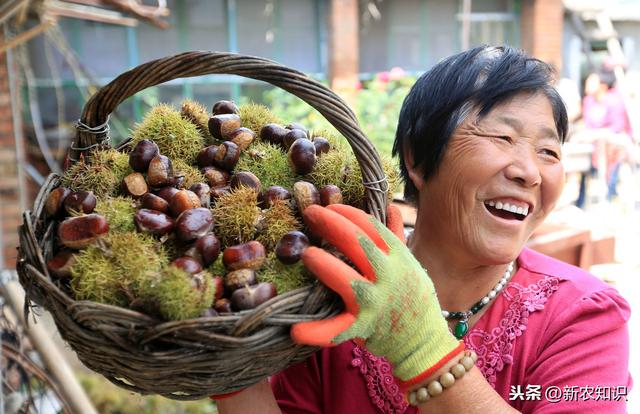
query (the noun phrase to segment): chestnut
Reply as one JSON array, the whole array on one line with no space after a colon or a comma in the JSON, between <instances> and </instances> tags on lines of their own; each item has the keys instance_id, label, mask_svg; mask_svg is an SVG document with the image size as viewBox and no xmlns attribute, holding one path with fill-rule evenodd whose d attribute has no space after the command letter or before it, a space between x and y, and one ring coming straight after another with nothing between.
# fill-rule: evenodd
<instances>
[{"instance_id":1,"label":"chestnut","mask_svg":"<svg viewBox=\"0 0 640 414\"><path fill-rule=\"evenodd\" d=\"M90 191L81 191L83 190L73 192L67 196L64 200L64 208L66 212L72 215L79 213L87 214L92 213L96 205L97 200L94 194Z\"/></svg>"},{"instance_id":2,"label":"chestnut","mask_svg":"<svg viewBox=\"0 0 640 414\"><path fill-rule=\"evenodd\" d=\"M240 150L238 146L233 142L229 141L225 141L219 146L214 159L214 165L224 170L229 171L233 170L239 159L240 154Z\"/></svg>"},{"instance_id":3,"label":"chestnut","mask_svg":"<svg viewBox=\"0 0 640 414\"><path fill-rule=\"evenodd\" d=\"M193 192L189 190L178 190L178 192L173 195L169 201L169 208L172 216L176 217L185 211L191 209L201 207L201 201L199 197Z\"/></svg>"},{"instance_id":4,"label":"chestnut","mask_svg":"<svg viewBox=\"0 0 640 414\"><path fill-rule=\"evenodd\" d=\"M204 309L199 316L200 318L215 317L219 315L217 311L213 308L206 308L208 309Z\"/></svg>"},{"instance_id":5,"label":"chestnut","mask_svg":"<svg viewBox=\"0 0 640 414\"><path fill-rule=\"evenodd\" d=\"M234 270L246 268L257 270L262 266L266 258L266 252L264 246L258 241L253 240L253 241L232 246L226 248L223 253L223 263L227 269Z\"/></svg>"},{"instance_id":6,"label":"chestnut","mask_svg":"<svg viewBox=\"0 0 640 414\"><path fill-rule=\"evenodd\" d=\"M319 136L316 137L314 137L313 141L312 141L316 150L316 155L319 156L323 153L328 153L331 147L329 142L326 138Z\"/></svg>"},{"instance_id":7,"label":"chestnut","mask_svg":"<svg viewBox=\"0 0 640 414\"><path fill-rule=\"evenodd\" d=\"M299 231L292 231L285 234L278 242L275 248L276 257L284 264L295 264L300 258L302 253L310 244L308 237L303 233Z\"/></svg>"},{"instance_id":8,"label":"chestnut","mask_svg":"<svg viewBox=\"0 0 640 414\"><path fill-rule=\"evenodd\" d=\"M320 202L322 206L326 206L332 204L343 204L343 197L340 189L337 185L329 184L320 189Z\"/></svg>"},{"instance_id":9,"label":"chestnut","mask_svg":"<svg viewBox=\"0 0 640 414\"><path fill-rule=\"evenodd\" d=\"M124 177L121 183L121 191L124 195L129 196L133 198L139 198L148 192L148 186L142 173L134 172Z\"/></svg>"},{"instance_id":10,"label":"chestnut","mask_svg":"<svg viewBox=\"0 0 640 414\"><path fill-rule=\"evenodd\" d=\"M306 139L297 139L290 147L288 153L288 159L293 171L297 174L302 175L310 173L313 169L317 160L315 145L310 141Z\"/></svg>"},{"instance_id":11,"label":"chestnut","mask_svg":"<svg viewBox=\"0 0 640 414\"><path fill-rule=\"evenodd\" d=\"M278 124L270 123L263 126L260 132L260 136L262 140L268 142L279 145L283 145L284 136L290 131Z\"/></svg>"},{"instance_id":12,"label":"chestnut","mask_svg":"<svg viewBox=\"0 0 640 414\"><path fill-rule=\"evenodd\" d=\"M229 194L231 190L229 186L223 186L219 187L213 188L211 190L211 194L212 200L215 200L225 195Z\"/></svg>"},{"instance_id":13,"label":"chestnut","mask_svg":"<svg viewBox=\"0 0 640 414\"><path fill-rule=\"evenodd\" d=\"M183 211L176 220L175 233L178 239L179 240L184 243L191 242L208 233L213 229L214 221L213 215L209 209L200 207L198 208L194 208Z\"/></svg>"},{"instance_id":14,"label":"chestnut","mask_svg":"<svg viewBox=\"0 0 640 414\"><path fill-rule=\"evenodd\" d=\"M156 143L148 139L140 140L131 151L129 155L129 164L135 172L143 173L147 171L150 163L153 158L159 154L159 149Z\"/></svg>"},{"instance_id":15,"label":"chestnut","mask_svg":"<svg viewBox=\"0 0 640 414\"><path fill-rule=\"evenodd\" d=\"M240 127L229 134L226 139L237 144L241 151L245 149L255 140L256 135L253 131L249 129L244 127Z\"/></svg>"},{"instance_id":16,"label":"chestnut","mask_svg":"<svg viewBox=\"0 0 640 414\"><path fill-rule=\"evenodd\" d=\"M233 312L230 300L226 298L219 298L221 299L217 299L214 303L214 310L215 310L219 313L229 313Z\"/></svg>"},{"instance_id":17,"label":"chestnut","mask_svg":"<svg viewBox=\"0 0 640 414\"><path fill-rule=\"evenodd\" d=\"M224 286L227 293L229 294L238 289L245 286L249 285L253 285L257 283L256 272L252 269L239 269L227 273L224 277Z\"/></svg>"},{"instance_id":18,"label":"chestnut","mask_svg":"<svg viewBox=\"0 0 640 414\"><path fill-rule=\"evenodd\" d=\"M187 256L183 256L178 258L171 262L171 265L178 268L183 270L188 273L193 275L202 271L203 270L202 265L198 261L191 257Z\"/></svg>"},{"instance_id":19,"label":"chestnut","mask_svg":"<svg viewBox=\"0 0 640 414\"><path fill-rule=\"evenodd\" d=\"M167 185L178 189L182 189L183 185L184 185L185 179L184 175L178 175L182 173L177 173L179 174L169 178L167 182Z\"/></svg>"},{"instance_id":20,"label":"chestnut","mask_svg":"<svg viewBox=\"0 0 640 414\"><path fill-rule=\"evenodd\" d=\"M149 167L147 171L147 181L150 186L157 187L165 186L170 184L170 180L173 176L173 171L172 164L169 158L163 155L156 155L149 164Z\"/></svg>"},{"instance_id":21,"label":"chestnut","mask_svg":"<svg viewBox=\"0 0 640 414\"><path fill-rule=\"evenodd\" d=\"M262 189L261 182L253 173L245 171L241 171L233 175L230 181L230 188L234 189L238 188L242 186L254 189L256 193L260 193Z\"/></svg>"},{"instance_id":22,"label":"chestnut","mask_svg":"<svg viewBox=\"0 0 640 414\"><path fill-rule=\"evenodd\" d=\"M50 193L45 204L45 210L49 216L54 217L63 217L66 211L64 208L64 202L67 196L73 192L71 190L65 187L58 187L53 190Z\"/></svg>"},{"instance_id":23,"label":"chestnut","mask_svg":"<svg viewBox=\"0 0 640 414\"><path fill-rule=\"evenodd\" d=\"M305 131L298 129L292 129L287 132L283 139L283 143L284 147L288 150L294 142L300 139L304 139L308 141L308 137ZM311 143L311 141L308 142Z\"/></svg>"},{"instance_id":24,"label":"chestnut","mask_svg":"<svg viewBox=\"0 0 640 414\"><path fill-rule=\"evenodd\" d=\"M214 188L228 185L230 177L229 172L223 170L213 166L203 168L202 172L211 188Z\"/></svg>"},{"instance_id":25,"label":"chestnut","mask_svg":"<svg viewBox=\"0 0 640 414\"><path fill-rule=\"evenodd\" d=\"M99 238L108 233L109 229L109 224L105 218L98 214L88 214L82 216L67 218L58 226L58 237L61 244L71 249L82 249L87 247Z\"/></svg>"},{"instance_id":26,"label":"chestnut","mask_svg":"<svg viewBox=\"0 0 640 414\"><path fill-rule=\"evenodd\" d=\"M213 264L218 257L220 252L221 246L220 242L217 238L213 233L209 233L197 239L195 244L195 248L204 266L208 266Z\"/></svg>"},{"instance_id":27,"label":"chestnut","mask_svg":"<svg viewBox=\"0 0 640 414\"><path fill-rule=\"evenodd\" d=\"M167 214L169 213L169 204L166 200L159 196L151 193L145 193L140 199L140 204L142 208L158 211ZM167 188L173 188L176 192L180 190L178 190L172 187Z\"/></svg>"},{"instance_id":28,"label":"chestnut","mask_svg":"<svg viewBox=\"0 0 640 414\"><path fill-rule=\"evenodd\" d=\"M271 299L277 295L276 287L271 283L263 282L253 286L249 286L237 289L233 293L231 297L231 304L235 309L242 310L253 309Z\"/></svg>"},{"instance_id":29,"label":"chestnut","mask_svg":"<svg viewBox=\"0 0 640 414\"><path fill-rule=\"evenodd\" d=\"M75 259L74 252L69 250L61 250L57 254L47 261L47 268L50 274L55 278L63 280L71 278L71 270L70 270L74 263Z\"/></svg>"},{"instance_id":30,"label":"chestnut","mask_svg":"<svg viewBox=\"0 0 640 414\"><path fill-rule=\"evenodd\" d=\"M289 130L294 130L294 129L303 131L308 137L309 134L307 128L306 128L302 125L298 123L290 123L286 125L285 128Z\"/></svg>"},{"instance_id":31,"label":"chestnut","mask_svg":"<svg viewBox=\"0 0 640 414\"><path fill-rule=\"evenodd\" d=\"M232 101L224 100L220 100L213 105L212 112L213 115L226 114L238 114L239 110L236 104Z\"/></svg>"},{"instance_id":32,"label":"chestnut","mask_svg":"<svg viewBox=\"0 0 640 414\"><path fill-rule=\"evenodd\" d=\"M272 207L277 200L288 200L291 198L291 194L288 190L283 187L279 186L271 186L265 190L260 194L260 198L261 204L263 208L268 208Z\"/></svg>"},{"instance_id":33,"label":"chestnut","mask_svg":"<svg viewBox=\"0 0 640 414\"><path fill-rule=\"evenodd\" d=\"M190 187L189 191L190 191L197 195L200 200L200 207L210 207L211 197L210 192L211 188L208 184L204 183L195 183Z\"/></svg>"},{"instance_id":34,"label":"chestnut","mask_svg":"<svg viewBox=\"0 0 640 414\"><path fill-rule=\"evenodd\" d=\"M224 294L224 287L223 278L219 276L214 276L212 279L212 283L215 289L215 299L217 300L222 298Z\"/></svg>"},{"instance_id":35,"label":"chestnut","mask_svg":"<svg viewBox=\"0 0 640 414\"><path fill-rule=\"evenodd\" d=\"M209 131L212 136L220 140L225 139L233 131L241 127L241 120L239 115L235 114L220 114L218 115L214 115L209 118L208 125Z\"/></svg>"},{"instance_id":36,"label":"chestnut","mask_svg":"<svg viewBox=\"0 0 640 414\"><path fill-rule=\"evenodd\" d=\"M165 186L155 190L154 191L155 194L163 199L168 203L173 196L175 194L179 191L177 188L170 186Z\"/></svg>"},{"instance_id":37,"label":"chestnut","mask_svg":"<svg viewBox=\"0 0 640 414\"><path fill-rule=\"evenodd\" d=\"M210 145L200 150L196 158L197 164L199 168L203 168L214 165L214 158L216 153L218 149L218 145Z\"/></svg>"},{"instance_id":38,"label":"chestnut","mask_svg":"<svg viewBox=\"0 0 640 414\"><path fill-rule=\"evenodd\" d=\"M302 213L309 205L316 204L320 204L320 198L319 193L315 186L311 183L304 181L299 181L293 184L293 196L298 208L299 212Z\"/></svg>"},{"instance_id":39,"label":"chestnut","mask_svg":"<svg viewBox=\"0 0 640 414\"><path fill-rule=\"evenodd\" d=\"M175 224L174 220L166 214L158 211L142 208L137 211L134 216L134 222L138 231L151 234L157 236L162 236L172 231Z\"/></svg>"}]
</instances>

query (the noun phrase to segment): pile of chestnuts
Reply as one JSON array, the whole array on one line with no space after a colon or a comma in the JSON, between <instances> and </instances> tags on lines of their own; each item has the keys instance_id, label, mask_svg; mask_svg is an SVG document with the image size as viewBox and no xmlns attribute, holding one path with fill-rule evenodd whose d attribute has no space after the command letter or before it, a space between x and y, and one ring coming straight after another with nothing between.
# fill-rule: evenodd
<instances>
[{"instance_id":1,"label":"pile of chestnuts","mask_svg":"<svg viewBox=\"0 0 640 414\"><path fill-rule=\"evenodd\" d=\"M194 290L203 291L203 278L212 287L209 300L204 300L196 315L187 313L186 317L213 316L222 313L252 309L280 293L274 281L261 281L261 273L271 257L275 257L283 268L303 267L300 262L301 253L312 243L321 245L321 241L305 233L301 218L301 212L311 204L327 205L344 202L339 185L326 183L319 188L307 177L313 172L319 158L331 151L332 146L327 138L313 135L302 125L292 123L285 126L277 123L265 123L258 132L242 126L238 108L232 101L219 101L214 104L208 119L208 132L213 139L198 152L193 168L197 168L203 180L185 187L185 176L173 166L176 161L163 154L152 136L138 140L127 149L129 168L114 191L127 208L104 214L96 213L96 205L102 202L89 188L73 189L61 186L51 191L45 205L46 213L57 222L56 252L47 262L49 274L73 292L74 280L88 276L74 266L77 257L89 247L109 239L104 237L111 232L131 231L115 226L114 222L132 222L131 229L153 241L159 256L158 262L182 270ZM288 220L296 225L285 226L274 244L219 235L226 229L217 226L215 208L230 194L237 191L254 191L257 204L258 219L250 224L260 228L262 214L277 205L286 205L291 214ZM270 185L264 189L259 177L251 171L237 171L236 166L242 154L250 149L255 142L269 143L279 148L289 164L294 181L292 185ZM134 290L128 293L130 307L138 309ZM142 309L153 314L153 305ZM166 319L167 315L153 315Z\"/></svg>"}]
</instances>

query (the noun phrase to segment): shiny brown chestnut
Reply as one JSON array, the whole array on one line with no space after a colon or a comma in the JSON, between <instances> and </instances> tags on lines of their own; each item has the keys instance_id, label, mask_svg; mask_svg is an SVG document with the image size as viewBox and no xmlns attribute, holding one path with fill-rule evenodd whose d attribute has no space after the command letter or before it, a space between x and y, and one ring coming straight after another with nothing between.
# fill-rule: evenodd
<instances>
[{"instance_id":1,"label":"shiny brown chestnut","mask_svg":"<svg viewBox=\"0 0 640 414\"><path fill-rule=\"evenodd\" d=\"M320 204L320 196L318 191L315 186L311 183L304 181L299 181L293 184L293 196L299 211L301 214L309 205L316 204Z\"/></svg>"},{"instance_id":2,"label":"shiny brown chestnut","mask_svg":"<svg viewBox=\"0 0 640 414\"><path fill-rule=\"evenodd\" d=\"M212 284L215 289L215 300L221 299L223 297L224 293L224 287L223 278L219 276L213 276L212 280Z\"/></svg>"},{"instance_id":3,"label":"shiny brown chestnut","mask_svg":"<svg viewBox=\"0 0 640 414\"><path fill-rule=\"evenodd\" d=\"M54 277L61 280L65 280L71 278L71 268L74 264L75 260L74 252L69 250L61 250L57 254L47 261L47 268L50 274Z\"/></svg>"},{"instance_id":4,"label":"shiny brown chestnut","mask_svg":"<svg viewBox=\"0 0 640 414\"><path fill-rule=\"evenodd\" d=\"M143 195L147 193L149 188L143 174L138 172L134 172L124 177L121 183L120 187L121 191L124 195L129 196L135 199L142 197Z\"/></svg>"},{"instance_id":5,"label":"shiny brown chestnut","mask_svg":"<svg viewBox=\"0 0 640 414\"><path fill-rule=\"evenodd\" d=\"M290 123L286 125L285 128L289 130L293 130L295 129L303 131L308 137L309 133L307 129L307 128L302 125L298 123Z\"/></svg>"},{"instance_id":6,"label":"shiny brown chestnut","mask_svg":"<svg viewBox=\"0 0 640 414\"><path fill-rule=\"evenodd\" d=\"M87 214L92 213L95 208L97 201L97 199L94 194L90 191L83 191L82 190L73 192L67 196L64 200L64 208L68 214L72 214L71 215L80 213Z\"/></svg>"},{"instance_id":7,"label":"shiny brown chestnut","mask_svg":"<svg viewBox=\"0 0 640 414\"><path fill-rule=\"evenodd\" d=\"M200 169L214 165L214 158L216 153L218 149L218 145L210 145L200 150L196 158L197 165Z\"/></svg>"},{"instance_id":8,"label":"shiny brown chestnut","mask_svg":"<svg viewBox=\"0 0 640 414\"><path fill-rule=\"evenodd\" d=\"M171 262L171 265L180 269L192 275L200 272L203 270L202 266L200 262L191 257L187 256L183 256L178 258Z\"/></svg>"},{"instance_id":9,"label":"shiny brown chestnut","mask_svg":"<svg viewBox=\"0 0 640 414\"><path fill-rule=\"evenodd\" d=\"M107 234L109 230L109 224L103 216L94 213L81 216L67 218L59 225L57 234L61 244L71 249L82 249L87 247L99 238Z\"/></svg>"},{"instance_id":10,"label":"shiny brown chestnut","mask_svg":"<svg viewBox=\"0 0 640 414\"><path fill-rule=\"evenodd\" d=\"M230 173L226 171L216 167L210 166L202 169L202 172L211 188L214 188L228 185L230 178Z\"/></svg>"},{"instance_id":11,"label":"shiny brown chestnut","mask_svg":"<svg viewBox=\"0 0 640 414\"><path fill-rule=\"evenodd\" d=\"M297 139L290 147L288 151L288 157L289 163L293 171L299 175L309 174L313 169L317 160L315 145L310 141L306 139Z\"/></svg>"},{"instance_id":12,"label":"shiny brown chestnut","mask_svg":"<svg viewBox=\"0 0 640 414\"><path fill-rule=\"evenodd\" d=\"M179 241L186 243L193 241L208 233L213 229L214 221L213 215L209 209L200 207L186 210L182 212L176 221L175 229L175 233Z\"/></svg>"},{"instance_id":13,"label":"shiny brown chestnut","mask_svg":"<svg viewBox=\"0 0 640 414\"><path fill-rule=\"evenodd\" d=\"M279 145L283 145L284 136L290 131L278 124L270 123L263 126L260 132L260 138L264 141Z\"/></svg>"},{"instance_id":14,"label":"shiny brown chestnut","mask_svg":"<svg viewBox=\"0 0 640 414\"><path fill-rule=\"evenodd\" d=\"M134 222L138 231L156 236L162 236L171 232L175 225L174 220L166 214L158 211L142 208L137 211L134 216Z\"/></svg>"},{"instance_id":15,"label":"shiny brown chestnut","mask_svg":"<svg viewBox=\"0 0 640 414\"><path fill-rule=\"evenodd\" d=\"M215 200L225 195L229 194L231 190L229 186L223 186L219 187L216 187L211 189L211 194L212 200Z\"/></svg>"},{"instance_id":16,"label":"shiny brown chestnut","mask_svg":"<svg viewBox=\"0 0 640 414\"><path fill-rule=\"evenodd\" d=\"M253 309L266 302L276 296L277 296L277 291L275 285L267 282L263 282L253 286L249 286L237 289L233 293L231 297L231 303L234 308L240 310L244 310Z\"/></svg>"},{"instance_id":17,"label":"shiny brown chestnut","mask_svg":"<svg viewBox=\"0 0 640 414\"><path fill-rule=\"evenodd\" d=\"M129 154L129 164L134 171L141 173L147 172L150 163L153 158L159 154L159 149L156 143L147 139L143 139L135 145Z\"/></svg>"},{"instance_id":18,"label":"shiny brown chestnut","mask_svg":"<svg viewBox=\"0 0 640 414\"><path fill-rule=\"evenodd\" d=\"M189 190L180 190L176 193L175 193L169 201L169 208L172 216L177 217L183 212L190 209L201 207L201 201L199 197L193 192Z\"/></svg>"},{"instance_id":19,"label":"shiny brown chestnut","mask_svg":"<svg viewBox=\"0 0 640 414\"><path fill-rule=\"evenodd\" d=\"M226 139L229 134L233 131L241 127L241 120L239 115L235 114L221 114L217 115L214 115L209 118L208 125L209 131L212 136L220 140Z\"/></svg>"},{"instance_id":20,"label":"shiny brown chestnut","mask_svg":"<svg viewBox=\"0 0 640 414\"><path fill-rule=\"evenodd\" d=\"M147 181L150 186L155 187L162 187L170 184L170 180L173 176L173 169L171 161L169 158L163 155L156 155L150 162L147 172Z\"/></svg>"},{"instance_id":21,"label":"shiny brown chestnut","mask_svg":"<svg viewBox=\"0 0 640 414\"><path fill-rule=\"evenodd\" d=\"M221 245L217 237L213 233L209 233L204 235L197 239L195 245L195 249L199 256L200 261L202 262L204 266L209 266L215 262L219 255L221 249Z\"/></svg>"},{"instance_id":22,"label":"shiny brown chestnut","mask_svg":"<svg viewBox=\"0 0 640 414\"><path fill-rule=\"evenodd\" d=\"M260 181L253 173L245 171L241 171L236 173L232 176L229 184L231 189L235 189L241 186L247 187L253 189L256 193L260 193L262 190L262 186Z\"/></svg>"},{"instance_id":23,"label":"shiny brown chestnut","mask_svg":"<svg viewBox=\"0 0 640 414\"><path fill-rule=\"evenodd\" d=\"M266 254L265 247L258 241L253 240L249 242L227 247L223 253L223 263L227 269L234 270L246 268L257 270L262 266L266 258Z\"/></svg>"},{"instance_id":24,"label":"shiny brown chestnut","mask_svg":"<svg viewBox=\"0 0 640 414\"><path fill-rule=\"evenodd\" d=\"M169 204L166 200L159 196L151 193L145 193L140 199L140 206L143 208L158 211L167 214L169 213ZM177 193L180 190L175 189Z\"/></svg>"},{"instance_id":25,"label":"shiny brown chestnut","mask_svg":"<svg viewBox=\"0 0 640 414\"><path fill-rule=\"evenodd\" d=\"M326 206L332 204L343 204L343 198L341 190L337 185L329 184L320 189L320 202L322 206Z\"/></svg>"},{"instance_id":26,"label":"shiny brown chestnut","mask_svg":"<svg viewBox=\"0 0 640 414\"><path fill-rule=\"evenodd\" d=\"M239 159L240 153L241 152L238 146L234 143L230 141L225 141L219 145L218 149L214 158L214 165L224 170L228 171L232 171L236 165Z\"/></svg>"},{"instance_id":27,"label":"shiny brown chestnut","mask_svg":"<svg viewBox=\"0 0 640 414\"><path fill-rule=\"evenodd\" d=\"M230 300L226 298L219 298L221 299L217 299L214 303L214 310L215 310L219 313L232 313L233 311Z\"/></svg>"},{"instance_id":28,"label":"shiny brown chestnut","mask_svg":"<svg viewBox=\"0 0 640 414\"><path fill-rule=\"evenodd\" d=\"M261 207L265 208L269 208L273 206L276 200L289 200L291 197L291 193L286 188L279 186L271 186L262 192L259 198L261 202Z\"/></svg>"},{"instance_id":29,"label":"shiny brown chestnut","mask_svg":"<svg viewBox=\"0 0 640 414\"><path fill-rule=\"evenodd\" d=\"M226 294L229 295L234 291L238 289L247 285L253 285L257 283L256 272L252 269L237 269L239 270L230 271L225 275L223 280Z\"/></svg>"},{"instance_id":30,"label":"shiny brown chestnut","mask_svg":"<svg viewBox=\"0 0 640 414\"><path fill-rule=\"evenodd\" d=\"M59 218L65 215L66 211L64 208L64 201L72 192L71 190L65 187L58 187L53 190L50 193L45 204L45 210L49 216Z\"/></svg>"},{"instance_id":31,"label":"shiny brown chestnut","mask_svg":"<svg viewBox=\"0 0 640 414\"><path fill-rule=\"evenodd\" d=\"M324 153L330 152L329 151L331 147L329 142L326 138L319 136L316 137L315 136L312 142L313 142L316 151L316 155L319 156Z\"/></svg>"},{"instance_id":32,"label":"shiny brown chestnut","mask_svg":"<svg viewBox=\"0 0 640 414\"><path fill-rule=\"evenodd\" d=\"M298 129L292 129L287 132L283 139L283 145L287 151L296 140L303 139L308 140L308 137L305 131ZM311 141L308 142L311 143ZM314 150L315 153L315 147Z\"/></svg>"},{"instance_id":33,"label":"shiny brown chestnut","mask_svg":"<svg viewBox=\"0 0 640 414\"><path fill-rule=\"evenodd\" d=\"M299 261L303 251L308 247L310 243L308 237L303 233L299 231L292 231L285 234L278 242L275 249L276 256L283 264L293 264Z\"/></svg>"},{"instance_id":34,"label":"shiny brown chestnut","mask_svg":"<svg viewBox=\"0 0 640 414\"><path fill-rule=\"evenodd\" d=\"M239 109L233 101L223 100L215 102L212 108L212 115L229 114L238 114Z\"/></svg>"},{"instance_id":35,"label":"shiny brown chestnut","mask_svg":"<svg viewBox=\"0 0 640 414\"><path fill-rule=\"evenodd\" d=\"M191 186L189 190L196 194L200 200L200 207L210 207L211 197L211 193L210 195L211 188L208 184L204 183L196 183Z\"/></svg>"},{"instance_id":36,"label":"shiny brown chestnut","mask_svg":"<svg viewBox=\"0 0 640 414\"><path fill-rule=\"evenodd\" d=\"M173 196L175 194L180 190L176 188L171 186L164 186L154 190L155 195L159 196L163 199L168 203Z\"/></svg>"},{"instance_id":37,"label":"shiny brown chestnut","mask_svg":"<svg viewBox=\"0 0 640 414\"><path fill-rule=\"evenodd\" d=\"M241 151L246 149L255 139L256 135L253 131L248 128L241 127L229 133L226 139L235 143Z\"/></svg>"}]
</instances>

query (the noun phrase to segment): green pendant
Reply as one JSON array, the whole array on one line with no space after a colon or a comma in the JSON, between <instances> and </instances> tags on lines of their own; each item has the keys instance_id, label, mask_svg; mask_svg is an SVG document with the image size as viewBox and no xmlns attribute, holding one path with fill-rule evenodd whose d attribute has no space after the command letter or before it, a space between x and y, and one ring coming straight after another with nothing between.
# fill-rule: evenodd
<instances>
[{"instance_id":1,"label":"green pendant","mask_svg":"<svg viewBox=\"0 0 640 414\"><path fill-rule=\"evenodd\" d=\"M468 331L468 324L466 320L462 320L456 323L454 330L454 334L457 339L461 339Z\"/></svg>"}]
</instances>

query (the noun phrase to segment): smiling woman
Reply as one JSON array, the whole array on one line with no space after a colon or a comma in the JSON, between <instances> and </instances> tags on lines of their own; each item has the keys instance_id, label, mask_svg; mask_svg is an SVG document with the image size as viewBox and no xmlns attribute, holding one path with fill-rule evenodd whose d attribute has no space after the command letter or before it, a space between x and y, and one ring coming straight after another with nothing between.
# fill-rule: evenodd
<instances>
[{"instance_id":1,"label":"smiling woman","mask_svg":"<svg viewBox=\"0 0 640 414\"><path fill-rule=\"evenodd\" d=\"M626 413L625 396L631 381L628 370L629 353L627 323L631 309L617 291L581 270L524 248L527 240L553 209L565 182L560 150L567 132L567 117L563 102L551 85L551 67L514 49L484 46L465 51L440 62L418 80L403 103L394 146L406 184L405 197L418 205L415 229L406 245L378 222L346 206L310 207L303 213L308 228L340 251L356 266L357 271L329 254L310 247L301 255L306 267L345 301L345 312L329 320L300 323L291 328L295 342L326 347L308 360L238 394L218 402L221 413L430 413ZM402 234L391 210L387 225L398 235Z\"/></svg>"}]
</instances>

